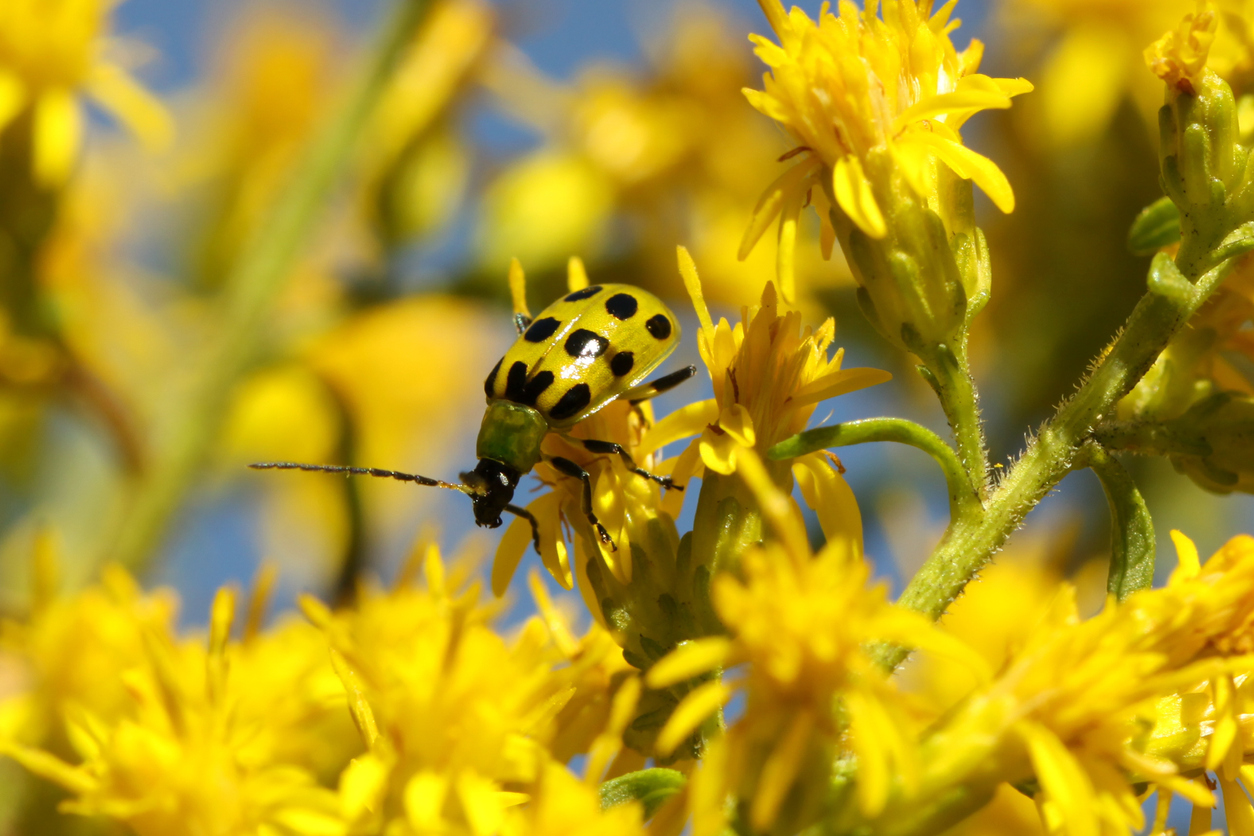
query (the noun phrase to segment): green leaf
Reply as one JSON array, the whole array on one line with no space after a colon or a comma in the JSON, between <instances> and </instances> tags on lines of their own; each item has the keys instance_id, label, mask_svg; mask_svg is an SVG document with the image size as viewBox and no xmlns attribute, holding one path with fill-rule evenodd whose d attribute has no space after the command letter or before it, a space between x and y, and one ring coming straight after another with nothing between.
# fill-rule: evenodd
<instances>
[{"instance_id":1,"label":"green leaf","mask_svg":"<svg viewBox=\"0 0 1254 836\"><path fill-rule=\"evenodd\" d=\"M1153 582L1156 544L1152 519L1145 502L1130 475L1116 459L1104 450L1096 448L1090 451L1089 465L1097 475L1106 494L1111 512L1111 541L1112 553L1108 579L1108 591L1121 601L1136 591L1150 588Z\"/></svg>"},{"instance_id":2,"label":"green leaf","mask_svg":"<svg viewBox=\"0 0 1254 836\"><path fill-rule=\"evenodd\" d=\"M680 771L664 768L653 768L626 774L602 783L600 788L601 806L605 809L632 801L637 801L642 804L646 820L651 818L664 802L682 790L686 784L686 778Z\"/></svg>"},{"instance_id":3,"label":"green leaf","mask_svg":"<svg viewBox=\"0 0 1254 836\"><path fill-rule=\"evenodd\" d=\"M1178 242L1181 236L1179 210L1169 197L1163 197L1143 209L1134 221L1129 231L1127 242L1128 248L1133 254L1143 256L1152 255L1163 247Z\"/></svg>"}]
</instances>

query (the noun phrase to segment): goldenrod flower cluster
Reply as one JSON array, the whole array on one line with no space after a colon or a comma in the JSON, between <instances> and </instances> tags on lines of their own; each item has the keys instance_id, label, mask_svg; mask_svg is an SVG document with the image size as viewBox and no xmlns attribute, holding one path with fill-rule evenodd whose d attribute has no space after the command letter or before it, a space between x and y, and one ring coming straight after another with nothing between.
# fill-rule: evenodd
<instances>
[{"instance_id":1,"label":"goldenrod flower cluster","mask_svg":"<svg viewBox=\"0 0 1254 836\"><path fill-rule=\"evenodd\" d=\"M395 0L374 44L353 42L330 7L246 6L228 26L211 72L177 95L154 95L136 77L145 48L114 33L109 0L0 0L0 831L158 836L676 836L1211 833L1221 804L1228 832L1254 835L1254 539L1201 493L1254 494L1254 6L1234 0L1142 4L1015 0L987 27L990 53L1035 80L980 74L984 43L959 40L958 0L841 0L810 13L766 0L754 35L707 6L678 10L636 74L602 64L558 81L518 46L509 14L480 0ZM1048 217L1059 198L1039 186L1056 174L1067 210L1094 221L1082 255L1104 265L1144 257L1122 326L1086 335L1097 352L1064 396L1008 466L990 455L1016 396L1039 385L1005 337L1015 305L989 306L1005 270L1011 290L1070 309L1051 329L1090 328L1096 297L1067 298L1016 259L1013 211ZM1115 243L1100 241L1107 180L1073 186L1108 146L1144 165ZM1078 469L1094 473L1107 503L1083 500L1023 536L1038 504ZM496 158L473 127L486 106L531 128L535 146ZM90 103L130 130L122 136L84 116ZM939 468L944 502L915 500L940 486L909 468ZM1024 41L1023 20L1046 24L1049 43ZM468 535L469 521L503 530L493 543ZM486 395L477 464L464 465ZM533 319L527 297L559 300ZM465 543L446 561L440 538ZM247 588L229 577L257 564ZM983 135L960 133L979 114Z\"/></svg>"}]
</instances>

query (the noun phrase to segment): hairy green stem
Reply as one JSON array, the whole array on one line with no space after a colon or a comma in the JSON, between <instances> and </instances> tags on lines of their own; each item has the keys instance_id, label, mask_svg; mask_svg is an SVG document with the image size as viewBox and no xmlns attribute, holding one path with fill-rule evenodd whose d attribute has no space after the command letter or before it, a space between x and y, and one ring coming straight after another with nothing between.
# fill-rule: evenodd
<instances>
[{"instance_id":1,"label":"hairy green stem","mask_svg":"<svg viewBox=\"0 0 1254 836\"><path fill-rule=\"evenodd\" d=\"M219 321L222 325L194 379L191 392L171 420L171 432L159 448L150 470L138 487L109 557L135 569L143 565L157 546L168 523L203 464L217 434L233 388L254 361L264 341L275 300L298 255L305 246L337 184L357 140L425 13L429 0L400 0L366 69L340 109L313 143L277 201L267 223L259 228L225 280Z\"/></svg>"},{"instance_id":2,"label":"hairy green stem","mask_svg":"<svg viewBox=\"0 0 1254 836\"><path fill-rule=\"evenodd\" d=\"M1076 452L1095 426L1147 372L1163 349L1224 278L1233 259L1211 268L1191 284L1165 255L1159 255L1151 269L1150 289L1136 305L1123 331L1097 365L1092 375L1043 427L990 497L982 514L956 519L939 545L905 589L897 603L936 619L942 614L974 576L998 550L1031 509L1077 464ZM901 662L910 651L906 647L882 647L875 650L879 661L891 669Z\"/></svg>"},{"instance_id":3,"label":"hairy green stem","mask_svg":"<svg viewBox=\"0 0 1254 836\"><path fill-rule=\"evenodd\" d=\"M937 394L954 436L958 455L963 467L970 492L981 505L986 500L989 486L989 467L978 403L978 395L969 368L965 339L958 339L953 347L943 343L932 347L921 358L925 364L918 369Z\"/></svg>"},{"instance_id":4,"label":"hairy green stem","mask_svg":"<svg viewBox=\"0 0 1254 836\"><path fill-rule=\"evenodd\" d=\"M774 446L767 452L770 458L776 460L793 458L827 448L842 447L871 442L895 442L914 447L928 454L940 466L946 480L949 497L951 517L956 518L974 505L978 508L978 500L972 492L966 471L951 447L933 432L918 424L901 418L881 417L854 421L808 430Z\"/></svg>"}]
</instances>

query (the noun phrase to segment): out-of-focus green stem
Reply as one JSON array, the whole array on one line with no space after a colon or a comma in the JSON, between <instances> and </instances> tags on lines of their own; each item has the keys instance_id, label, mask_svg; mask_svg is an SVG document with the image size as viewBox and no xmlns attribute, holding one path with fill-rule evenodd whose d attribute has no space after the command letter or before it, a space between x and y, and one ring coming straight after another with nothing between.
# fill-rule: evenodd
<instances>
[{"instance_id":1,"label":"out-of-focus green stem","mask_svg":"<svg viewBox=\"0 0 1254 836\"><path fill-rule=\"evenodd\" d=\"M400 0L362 74L341 107L310 146L304 160L295 168L284 191L279 195L267 222L258 228L226 279L221 296L220 329L195 374L189 395L171 417L170 432L157 450L149 471L140 482L109 557L131 568L142 567L159 543L170 518L178 508L214 442L233 387L254 360L263 341L276 298L297 257L308 240L336 186L360 134L430 4L427 0Z\"/></svg>"}]
</instances>

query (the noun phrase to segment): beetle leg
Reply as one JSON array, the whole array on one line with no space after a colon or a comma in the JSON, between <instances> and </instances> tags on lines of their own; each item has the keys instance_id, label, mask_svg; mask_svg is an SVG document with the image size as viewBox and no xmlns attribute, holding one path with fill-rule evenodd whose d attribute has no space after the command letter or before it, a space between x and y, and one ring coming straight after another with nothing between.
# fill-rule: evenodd
<instances>
[{"instance_id":1,"label":"beetle leg","mask_svg":"<svg viewBox=\"0 0 1254 836\"><path fill-rule=\"evenodd\" d=\"M677 371L664 376L652 382L641 384L625 391L620 397L633 404L650 399L676 386L694 376L696 372L696 365L690 365Z\"/></svg>"},{"instance_id":2,"label":"beetle leg","mask_svg":"<svg viewBox=\"0 0 1254 836\"><path fill-rule=\"evenodd\" d=\"M514 321L517 332L519 336L522 336L531 323L533 318L521 313L514 313Z\"/></svg>"},{"instance_id":3,"label":"beetle leg","mask_svg":"<svg viewBox=\"0 0 1254 836\"><path fill-rule=\"evenodd\" d=\"M524 508L511 504L505 506L504 510L528 521L531 527L534 546L538 555L541 551L540 538L537 520L531 512Z\"/></svg>"},{"instance_id":4,"label":"beetle leg","mask_svg":"<svg viewBox=\"0 0 1254 836\"><path fill-rule=\"evenodd\" d=\"M670 489L683 490L683 486L676 485L670 476L659 476L637 466L630 454L620 445L613 442L576 438L564 436L567 441L580 445L592 453L606 455L618 455L628 470L644 478L651 480L664 487Z\"/></svg>"},{"instance_id":5,"label":"beetle leg","mask_svg":"<svg viewBox=\"0 0 1254 836\"><path fill-rule=\"evenodd\" d=\"M545 459L556 469L565 475L582 480L583 484L582 499L582 510L588 521L597 531L602 542L609 546L611 551L616 551L617 548L608 532L596 517L593 507L591 482L589 474L576 463L567 458L546 456Z\"/></svg>"}]
</instances>

